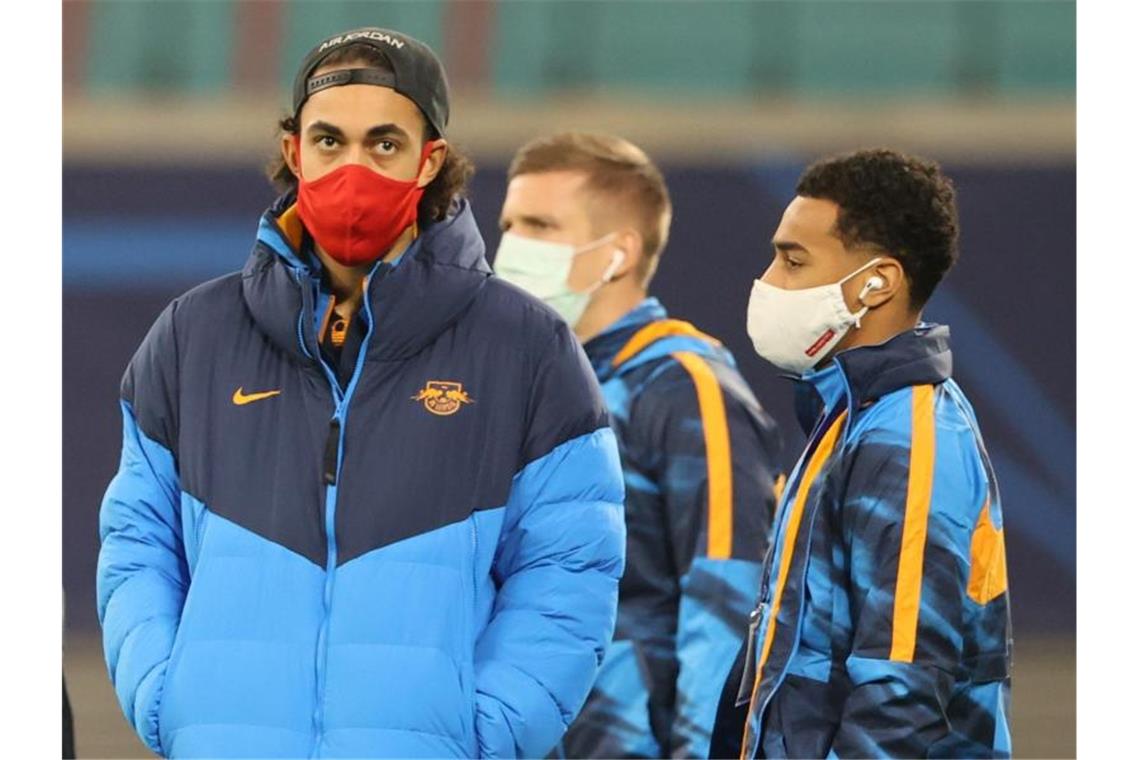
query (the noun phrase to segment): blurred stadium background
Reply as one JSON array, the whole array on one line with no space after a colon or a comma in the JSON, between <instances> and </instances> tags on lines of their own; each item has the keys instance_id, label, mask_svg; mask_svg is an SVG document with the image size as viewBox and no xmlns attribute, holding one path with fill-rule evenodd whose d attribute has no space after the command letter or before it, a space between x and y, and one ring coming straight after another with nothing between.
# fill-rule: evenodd
<instances>
[{"instance_id":1,"label":"blurred stadium background","mask_svg":"<svg viewBox=\"0 0 1140 760\"><path fill-rule=\"evenodd\" d=\"M960 188L963 259L928 308L927 319L951 324L956 340L956 376L975 402L1003 488L1015 627L1014 745L1019 756L1073 757L1075 747L1075 4L1049 1L578 2L423 0L415 2L94 2L64 1L64 300L64 574L67 610L64 663L74 709L79 757L149 757L122 720L102 663L94 605L98 506L119 454L118 380L128 360L162 305L194 283L241 267L252 243L257 217L274 195L261 170L275 148L275 120L284 114L294 66L318 38L362 24L396 28L428 42L444 59L453 90L451 138L473 155L479 168L470 195L490 252L498 245L497 219L509 155L530 136L570 128L616 132L642 145L663 165L676 206L672 238L652 289L675 313L720 337L732 348L761 400L781 423L791 456L804 441L791 412L791 390L752 352L743 326L750 281L767 266L769 239L804 164L821 153L882 144L940 159Z\"/></svg>"}]
</instances>

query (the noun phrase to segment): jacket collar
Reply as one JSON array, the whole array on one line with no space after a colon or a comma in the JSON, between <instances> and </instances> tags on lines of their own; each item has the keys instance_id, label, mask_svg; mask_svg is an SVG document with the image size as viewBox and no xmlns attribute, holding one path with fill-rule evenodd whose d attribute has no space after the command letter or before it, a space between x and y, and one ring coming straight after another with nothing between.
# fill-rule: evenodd
<instances>
[{"instance_id":1,"label":"jacket collar","mask_svg":"<svg viewBox=\"0 0 1140 760\"><path fill-rule=\"evenodd\" d=\"M952 371L952 357L949 326L923 323L880 344L849 349L838 353L832 362L820 370L810 370L801 376L796 395L796 412L802 427L810 431L821 410L832 410L840 401L847 400L850 409L857 410L889 393L911 386L941 383L950 378Z\"/></svg>"},{"instance_id":2,"label":"jacket collar","mask_svg":"<svg viewBox=\"0 0 1140 760\"><path fill-rule=\"evenodd\" d=\"M604 332L587 342L584 348L599 381L603 384L618 375L679 352L694 353L734 367L735 363L730 353L713 337L703 333L691 324L682 320L668 318L665 310L655 298L647 298Z\"/></svg>"},{"instance_id":3,"label":"jacket collar","mask_svg":"<svg viewBox=\"0 0 1140 760\"><path fill-rule=\"evenodd\" d=\"M366 298L374 323L366 355L368 359L387 360L405 358L419 352L458 319L474 299L492 271L484 258L484 245L467 201L459 200L446 219L426 226L395 267L379 261L368 279ZM278 198L261 218L254 248L243 270L243 296L258 326L282 349L302 360L312 361L318 354L313 315L315 290L319 282L319 268L302 250L303 229L294 211L295 195L292 191Z\"/></svg>"},{"instance_id":4,"label":"jacket collar","mask_svg":"<svg viewBox=\"0 0 1140 760\"><path fill-rule=\"evenodd\" d=\"M583 348L596 374L601 379L604 374L607 378L614 372L613 359L634 334L651 322L668 318L666 310L659 300L653 297L648 297L607 328L584 344Z\"/></svg>"}]
</instances>

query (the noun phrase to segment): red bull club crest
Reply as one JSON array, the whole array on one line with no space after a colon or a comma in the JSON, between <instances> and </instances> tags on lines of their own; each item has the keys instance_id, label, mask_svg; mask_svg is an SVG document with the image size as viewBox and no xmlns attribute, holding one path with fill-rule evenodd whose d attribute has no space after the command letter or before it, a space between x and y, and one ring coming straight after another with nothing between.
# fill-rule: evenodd
<instances>
[{"instance_id":1,"label":"red bull club crest","mask_svg":"<svg viewBox=\"0 0 1140 760\"><path fill-rule=\"evenodd\" d=\"M434 414L442 416L447 416L455 413L465 404L471 404L475 401L464 391L461 383L449 381L428 381L423 389L410 398L414 401L422 401L425 409Z\"/></svg>"}]
</instances>

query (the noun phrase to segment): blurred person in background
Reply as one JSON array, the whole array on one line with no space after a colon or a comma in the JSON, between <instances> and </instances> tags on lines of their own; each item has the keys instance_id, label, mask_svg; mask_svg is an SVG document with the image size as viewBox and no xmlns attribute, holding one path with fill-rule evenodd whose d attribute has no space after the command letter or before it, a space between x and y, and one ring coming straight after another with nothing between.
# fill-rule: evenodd
<instances>
[{"instance_id":1,"label":"blurred person in background","mask_svg":"<svg viewBox=\"0 0 1140 760\"><path fill-rule=\"evenodd\" d=\"M775 422L761 409L725 347L687 322L669 318L663 305L646 293L666 244L672 211L665 178L643 151L620 137L569 132L531 141L514 156L500 221L503 234L495 262L496 274L545 300L574 328L598 377L617 432L626 487L627 565L621 582L617 630L592 693L560 750L568 757L705 757L720 688L744 637L772 521L779 443Z\"/></svg>"},{"instance_id":2,"label":"blurred person in background","mask_svg":"<svg viewBox=\"0 0 1140 760\"><path fill-rule=\"evenodd\" d=\"M571 330L543 304L493 278L463 189L471 166L444 138L450 100L442 66L428 46L398 32L366 27L324 40L306 56L296 76L291 116L282 121L281 163L272 170L285 192L263 216L245 270L211 281L178 298L161 314L126 371L121 390L124 431L121 465L102 502L97 588L107 664L123 711L147 746L166 757L451 757L544 755L556 744L586 696L613 630L625 544L619 454L596 380Z\"/></svg>"},{"instance_id":3,"label":"blurred person in background","mask_svg":"<svg viewBox=\"0 0 1140 760\"><path fill-rule=\"evenodd\" d=\"M887 150L865 150L816 162L805 171L773 237L774 259L753 288L746 325L759 355L801 378L803 424L810 438L782 496L752 633L723 695L711 754L715 757L1010 757L1009 715L1011 637L1001 499L972 407L951 376L950 329L922 321L923 307L957 257L958 215L954 188L935 163Z\"/></svg>"}]
</instances>

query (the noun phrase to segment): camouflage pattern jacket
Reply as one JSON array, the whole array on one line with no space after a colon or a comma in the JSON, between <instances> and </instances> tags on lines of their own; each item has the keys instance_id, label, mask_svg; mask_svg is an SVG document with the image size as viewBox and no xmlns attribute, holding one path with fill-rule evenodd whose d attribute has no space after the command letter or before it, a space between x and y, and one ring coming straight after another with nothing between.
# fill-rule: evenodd
<instances>
[{"instance_id":1,"label":"camouflage pattern jacket","mask_svg":"<svg viewBox=\"0 0 1140 760\"><path fill-rule=\"evenodd\" d=\"M722 704L713 751L723 753L720 737L726 730L742 738L741 757L1009 757L1011 750L1009 716L1011 634L1001 504L996 481L973 410L951 375L949 329L925 323L884 343L842 352L824 369L803 376L819 402L809 442L782 495L747 654L743 678L727 687L739 692L744 726L732 726Z\"/></svg>"},{"instance_id":2,"label":"camouflage pattern jacket","mask_svg":"<svg viewBox=\"0 0 1140 760\"><path fill-rule=\"evenodd\" d=\"M779 439L774 421L760 407L725 348L687 322L669 319L657 299L648 299L584 347L598 376L618 440L626 488L627 564L620 586L617 629L585 708L566 736L562 749L566 757L705 757L715 715L717 696L746 632L774 514L773 486L779 462Z\"/></svg>"}]
</instances>

